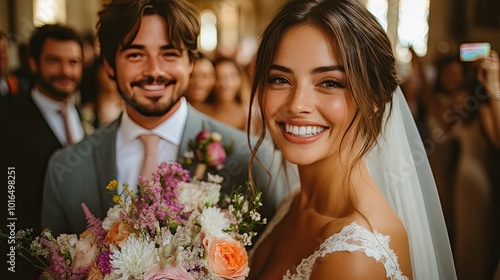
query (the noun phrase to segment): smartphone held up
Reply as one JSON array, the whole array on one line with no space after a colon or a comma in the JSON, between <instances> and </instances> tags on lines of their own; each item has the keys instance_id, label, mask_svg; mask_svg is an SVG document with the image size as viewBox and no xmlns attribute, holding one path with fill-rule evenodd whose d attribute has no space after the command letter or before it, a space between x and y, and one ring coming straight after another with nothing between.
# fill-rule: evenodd
<instances>
[{"instance_id":1,"label":"smartphone held up","mask_svg":"<svg viewBox=\"0 0 500 280\"><path fill-rule=\"evenodd\" d=\"M483 43L464 43L460 45L460 57L461 61L465 62L469 62L477 60L478 58L488 56L490 53L491 47L490 43L485 42Z\"/></svg>"}]
</instances>

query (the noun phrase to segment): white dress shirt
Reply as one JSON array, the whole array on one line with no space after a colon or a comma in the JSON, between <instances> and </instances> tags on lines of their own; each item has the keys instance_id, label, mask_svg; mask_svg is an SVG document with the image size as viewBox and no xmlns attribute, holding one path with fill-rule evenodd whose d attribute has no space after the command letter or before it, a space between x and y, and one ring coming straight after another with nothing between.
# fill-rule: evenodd
<instances>
[{"instance_id":1,"label":"white dress shirt","mask_svg":"<svg viewBox=\"0 0 500 280\"><path fill-rule=\"evenodd\" d=\"M123 189L122 185L125 183L129 184L129 188L135 191L137 186L141 166L144 155L144 148L142 142L137 138L143 134L156 134L161 138L158 147L158 163L166 161L176 161L188 113L188 106L186 100L182 98L180 107L165 121L152 130L147 130L136 123L130 118L125 109L124 111L120 125L117 132L116 146L117 180L121 184L117 193L121 193Z\"/></svg>"},{"instance_id":2,"label":"white dress shirt","mask_svg":"<svg viewBox=\"0 0 500 280\"><path fill-rule=\"evenodd\" d=\"M65 128L63 119L59 113L65 105L64 102L56 101L44 95L35 87L34 87L31 93L32 99L39 109L48 124L61 144L61 145L66 146L68 142L66 136ZM70 97L68 101L70 105L69 108L69 118L71 130L75 143L81 141L85 136L78 112L76 110L74 97Z\"/></svg>"}]
</instances>

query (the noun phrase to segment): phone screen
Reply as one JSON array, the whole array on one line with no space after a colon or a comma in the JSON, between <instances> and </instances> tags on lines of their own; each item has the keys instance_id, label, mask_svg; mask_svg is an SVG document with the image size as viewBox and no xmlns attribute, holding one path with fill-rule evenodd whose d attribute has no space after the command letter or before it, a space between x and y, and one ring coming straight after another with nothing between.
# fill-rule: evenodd
<instances>
[{"instance_id":1,"label":"phone screen","mask_svg":"<svg viewBox=\"0 0 500 280\"><path fill-rule=\"evenodd\" d=\"M474 61L481 57L488 56L490 53L491 46L490 43L465 43L460 45L460 57L461 61Z\"/></svg>"}]
</instances>

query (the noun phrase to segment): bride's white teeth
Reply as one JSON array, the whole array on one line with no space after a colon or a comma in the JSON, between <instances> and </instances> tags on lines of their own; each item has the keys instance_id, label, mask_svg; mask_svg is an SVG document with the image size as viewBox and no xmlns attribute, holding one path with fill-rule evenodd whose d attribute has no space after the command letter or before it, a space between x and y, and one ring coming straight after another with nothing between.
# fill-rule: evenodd
<instances>
[{"instance_id":1,"label":"bride's white teeth","mask_svg":"<svg viewBox=\"0 0 500 280\"><path fill-rule=\"evenodd\" d=\"M305 135L306 133L306 127L302 127L304 126L300 127L299 132L300 135Z\"/></svg>"},{"instance_id":2,"label":"bride's white teeth","mask_svg":"<svg viewBox=\"0 0 500 280\"><path fill-rule=\"evenodd\" d=\"M145 85L142 87L146 90L150 90L152 91L157 90L161 90L165 88L165 85L161 84L163 85Z\"/></svg>"},{"instance_id":3,"label":"bride's white teeth","mask_svg":"<svg viewBox=\"0 0 500 280\"><path fill-rule=\"evenodd\" d=\"M320 126L298 126L287 124L285 124L285 131L290 134L295 136L304 137L311 136L319 133L323 131L325 128Z\"/></svg>"}]
</instances>

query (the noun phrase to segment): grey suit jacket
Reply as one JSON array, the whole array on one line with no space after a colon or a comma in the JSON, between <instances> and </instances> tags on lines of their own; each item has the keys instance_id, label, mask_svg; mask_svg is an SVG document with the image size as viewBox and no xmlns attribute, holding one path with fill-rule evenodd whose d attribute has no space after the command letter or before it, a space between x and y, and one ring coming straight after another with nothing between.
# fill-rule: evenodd
<instances>
[{"instance_id":1,"label":"grey suit jacket","mask_svg":"<svg viewBox=\"0 0 500 280\"><path fill-rule=\"evenodd\" d=\"M51 229L54 235L62 233L82 233L86 228L86 220L81 206L83 202L96 217L103 219L106 215L109 208L113 206L112 195L105 187L112 180L117 178L116 155L115 147L117 130L120 124L121 118L117 120L76 144L60 150L53 155L49 163L45 180L42 210L42 227ZM187 149L187 142L195 137L201 129L203 122L206 129L219 132L223 137L224 145L234 139L235 147L234 152L227 157L225 168L218 173L226 179L222 184L224 191L228 192L233 186L244 185L248 178L248 167L250 156L246 134L219 122L197 111L189 106L187 119L179 149L178 161L182 163L182 156ZM270 143L266 142L259 150L258 155L265 167L257 163L254 164L253 176L258 188L263 191L263 206L260 212L264 217L271 218L281 201L298 182L296 167L288 163L283 165L281 153L275 151ZM193 174L195 166L193 165L183 166Z\"/></svg>"}]
</instances>

